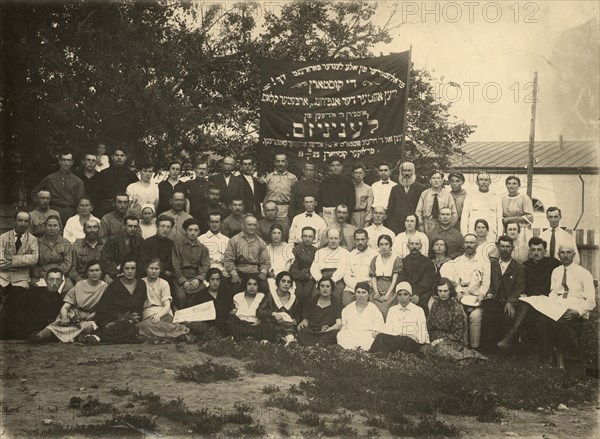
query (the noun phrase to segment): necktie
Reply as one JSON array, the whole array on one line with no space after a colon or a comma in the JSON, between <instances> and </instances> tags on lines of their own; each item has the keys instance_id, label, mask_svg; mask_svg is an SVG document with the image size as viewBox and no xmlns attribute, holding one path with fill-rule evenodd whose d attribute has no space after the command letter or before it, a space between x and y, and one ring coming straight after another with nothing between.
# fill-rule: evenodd
<instances>
[{"instance_id":1,"label":"necktie","mask_svg":"<svg viewBox=\"0 0 600 439\"><path fill-rule=\"evenodd\" d=\"M15 245L15 253L19 253L18 252L22 245L21 236L22 235L16 234Z\"/></svg>"},{"instance_id":2,"label":"necktie","mask_svg":"<svg viewBox=\"0 0 600 439\"><path fill-rule=\"evenodd\" d=\"M306 213L306 215L305 213L306 217L311 217L314 215L311 213Z\"/></svg>"},{"instance_id":3,"label":"necktie","mask_svg":"<svg viewBox=\"0 0 600 439\"><path fill-rule=\"evenodd\" d=\"M567 283L567 273L566 268L565 266L564 271L562 282L563 290L564 288L563 298L567 298L569 291L569 289Z\"/></svg>"},{"instance_id":4,"label":"necktie","mask_svg":"<svg viewBox=\"0 0 600 439\"><path fill-rule=\"evenodd\" d=\"M344 234L344 224L340 224L340 246L344 247L348 247Z\"/></svg>"},{"instance_id":5,"label":"necktie","mask_svg":"<svg viewBox=\"0 0 600 439\"><path fill-rule=\"evenodd\" d=\"M552 257L556 256L555 255L556 243L555 231L555 228L552 228L550 244L549 256Z\"/></svg>"},{"instance_id":6,"label":"necktie","mask_svg":"<svg viewBox=\"0 0 600 439\"><path fill-rule=\"evenodd\" d=\"M432 211L431 209L431 214L432 218L437 219L437 218L439 215L439 207L438 194L433 194L434 197Z\"/></svg>"}]
</instances>

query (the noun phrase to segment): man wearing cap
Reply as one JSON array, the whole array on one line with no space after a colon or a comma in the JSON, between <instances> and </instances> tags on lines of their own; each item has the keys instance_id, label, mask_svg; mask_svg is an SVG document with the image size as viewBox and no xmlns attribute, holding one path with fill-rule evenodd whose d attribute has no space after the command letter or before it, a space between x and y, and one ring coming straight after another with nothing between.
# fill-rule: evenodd
<instances>
[{"instance_id":1,"label":"man wearing cap","mask_svg":"<svg viewBox=\"0 0 600 439\"><path fill-rule=\"evenodd\" d=\"M499 333L506 335L513 322L520 304L519 297L525 293L526 275L524 266L513 259L512 254L514 244L510 237L504 235L498 238L497 246L500 257L499 261L494 259L490 262L491 266L490 273L490 287L486 296L486 300L480 304L483 308L482 335L483 348L488 350L487 344L496 344L503 338Z\"/></svg>"},{"instance_id":2,"label":"man wearing cap","mask_svg":"<svg viewBox=\"0 0 600 439\"><path fill-rule=\"evenodd\" d=\"M465 253L455 259L444 264L440 270L440 276L447 278L452 281L457 292L457 299L460 300L464 297L467 297L466 302L470 301L475 306L465 306L465 311L467 315L469 329L467 338L467 342L474 349L478 348L481 340L481 328L482 310L478 307L478 303L483 299L489 290L490 280L490 263L483 258L481 253L477 252L477 237L473 234L467 234L464 238L463 244Z\"/></svg>"},{"instance_id":3,"label":"man wearing cap","mask_svg":"<svg viewBox=\"0 0 600 439\"><path fill-rule=\"evenodd\" d=\"M567 307L567 309L557 322L544 315L543 322L543 348L547 354L555 345L558 350L558 367L564 367L562 354L575 347L575 333L585 320L589 319L589 313L596 307L594 283L592 274L584 268L574 263L575 247L567 243L559 246L559 255L563 264L553 270L551 280L551 291L548 298L554 303Z\"/></svg>"},{"instance_id":4,"label":"man wearing cap","mask_svg":"<svg viewBox=\"0 0 600 439\"><path fill-rule=\"evenodd\" d=\"M426 314L429 312L428 304L431 297L435 282L438 276L433 262L421 253L421 247L422 245L420 236L413 236L408 239L408 244L409 254L403 258L403 268L398 280L409 282L412 288L410 301L422 307Z\"/></svg>"},{"instance_id":5,"label":"man wearing cap","mask_svg":"<svg viewBox=\"0 0 600 439\"><path fill-rule=\"evenodd\" d=\"M460 230L461 219L465 197L466 197L467 193L462 187L465 182L465 178L463 174L459 172L453 172L448 175L448 179L450 184L451 189L450 193L454 200L457 212L457 221L454 227L458 230Z\"/></svg>"},{"instance_id":6,"label":"man wearing cap","mask_svg":"<svg viewBox=\"0 0 600 439\"><path fill-rule=\"evenodd\" d=\"M415 304L411 299L412 295L412 286L407 282L400 282L396 287L398 301L398 305L392 306L389 310L383 332L376 335L375 339L371 348L371 352L384 352L388 353L400 351L412 353L417 352L423 344L429 343L429 335L427 329L426 318L423 309Z\"/></svg>"}]
</instances>

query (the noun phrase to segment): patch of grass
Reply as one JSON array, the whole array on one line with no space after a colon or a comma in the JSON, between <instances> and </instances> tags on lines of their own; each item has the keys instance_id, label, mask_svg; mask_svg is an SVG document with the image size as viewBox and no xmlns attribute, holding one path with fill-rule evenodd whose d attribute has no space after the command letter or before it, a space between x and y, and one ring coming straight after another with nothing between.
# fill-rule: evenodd
<instances>
[{"instance_id":1,"label":"patch of grass","mask_svg":"<svg viewBox=\"0 0 600 439\"><path fill-rule=\"evenodd\" d=\"M121 414L112 416L113 418L102 423L95 424L73 425L74 424L65 425L61 423L54 423L44 428L39 428L30 432L32 437L60 437L78 435L93 437L103 436L112 437L134 436L139 437L155 430L157 416L149 416L137 414Z\"/></svg>"},{"instance_id":2,"label":"patch of grass","mask_svg":"<svg viewBox=\"0 0 600 439\"><path fill-rule=\"evenodd\" d=\"M384 428L385 426L385 422L383 418L379 416L373 415L367 415L367 417L363 422L363 424L367 426L372 427Z\"/></svg>"},{"instance_id":3,"label":"patch of grass","mask_svg":"<svg viewBox=\"0 0 600 439\"><path fill-rule=\"evenodd\" d=\"M113 412L116 410L112 404L108 403L102 403L96 398L89 396L86 401L81 407L80 415L85 417L96 416L102 414Z\"/></svg>"},{"instance_id":4,"label":"patch of grass","mask_svg":"<svg viewBox=\"0 0 600 439\"><path fill-rule=\"evenodd\" d=\"M126 361L132 361L135 357L133 352L129 351L124 354L120 355L98 356L93 356L84 360L79 361L77 364L80 365L94 365L105 364L120 363Z\"/></svg>"},{"instance_id":5,"label":"patch of grass","mask_svg":"<svg viewBox=\"0 0 600 439\"><path fill-rule=\"evenodd\" d=\"M244 425L233 430L227 432L227 436L234 437L260 436L266 436L266 431L263 425L258 423L254 423L256 424Z\"/></svg>"},{"instance_id":6,"label":"patch of grass","mask_svg":"<svg viewBox=\"0 0 600 439\"><path fill-rule=\"evenodd\" d=\"M291 384L288 390L288 392L292 394L301 395L304 393L297 385L293 384Z\"/></svg>"},{"instance_id":7,"label":"patch of grass","mask_svg":"<svg viewBox=\"0 0 600 439\"><path fill-rule=\"evenodd\" d=\"M367 438L375 438L380 436L381 435L378 429L374 427L372 427L367 430L366 435Z\"/></svg>"},{"instance_id":8,"label":"patch of grass","mask_svg":"<svg viewBox=\"0 0 600 439\"><path fill-rule=\"evenodd\" d=\"M237 368L222 364L216 363L212 360L208 360L203 363L187 366L182 366L176 369L177 379L180 381L191 381L199 383L207 383L217 381L231 380L239 377L240 373Z\"/></svg>"},{"instance_id":9,"label":"patch of grass","mask_svg":"<svg viewBox=\"0 0 600 439\"><path fill-rule=\"evenodd\" d=\"M405 437L405 436L418 437L454 437L458 436L459 430L453 425L449 425L433 416L429 415L423 415L417 422L409 420L407 423L394 423L387 425L391 435Z\"/></svg>"},{"instance_id":10,"label":"patch of grass","mask_svg":"<svg viewBox=\"0 0 600 439\"><path fill-rule=\"evenodd\" d=\"M111 393L118 396L126 396L131 394L131 390L127 385L125 388L121 388L113 387L111 388L110 393Z\"/></svg>"},{"instance_id":11,"label":"patch of grass","mask_svg":"<svg viewBox=\"0 0 600 439\"><path fill-rule=\"evenodd\" d=\"M271 385L264 386L261 390L263 393L268 394L272 394L280 391L280 387L275 385L269 384Z\"/></svg>"},{"instance_id":12,"label":"patch of grass","mask_svg":"<svg viewBox=\"0 0 600 439\"><path fill-rule=\"evenodd\" d=\"M295 412L299 412L305 410L306 404L302 403L296 396L290 395L282 394L280 395L271 395L265 403L266 407L273 407L289 411Z\"/></svg>"},{"instance_id":13,"label":"patch of grass","mask_svg":"<svg viewBox=\"0 0 600 439\"><path fill-rule=\"evenodd\" d=\"M236 403L234 406L234 412L226 414L223 419L225 423L241 424L245 424L247 425L252 423L254 419L249 413L253 412L253 407L249 405L245 404Z\"/></svg>"},{"instance_id":14,"label":"patch of grass","mask_svg":"<svg viewBox=\"0 0 600 439\"><path fill-rule=\"evenodd\" d=\"M306 425L310 427L317 427L324 424L324 420L317 414L312 412L304 412L300 414L296 423Z\"/></svg>"}]
</instances>

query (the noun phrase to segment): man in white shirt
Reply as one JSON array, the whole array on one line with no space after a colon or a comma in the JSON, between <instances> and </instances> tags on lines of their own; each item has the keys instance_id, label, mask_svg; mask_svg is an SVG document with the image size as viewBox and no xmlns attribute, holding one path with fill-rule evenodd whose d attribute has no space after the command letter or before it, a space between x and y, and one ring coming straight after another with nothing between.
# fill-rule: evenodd
<instances>
[{"instance_id":1,"label":"man in white shirt","mask_svg":"<svg viewBox=\"0 0 600 439\"><path fill-rule=\"evenodd\" d=\"M558 349L558 366L564 368L562 354L575 346L576 337L573 335L580 325L589 318L589 313L596 307L594 283L592 274L584 268L574 263L575 247L569 244L559 245L559 256L563 265L554 269L551 279L551 291L548 298L558 305L563 305L568 308L557 322L544 315L543 322L543 350L550 353L555 345Z\"/></svg>"},{"instance_id":2,"label":"man in white shirt","mask_svg":"<svg viewBox=\"0 0 600 439\"><path fill-rule=\"evenodd\" d=\"M315 210L317 203L315 195L305 195L303 205L305 211L297 215L293 218L289 233L289 243L298 244L302 241L302 231L304 227L311 227L315 229L316 233L314 244L317 248L320 242L322 233L328 226L321 216L315 213Z\"/></svg>"},{"instance_id":3,"label":"man in white shirt","mask_svg":"<svg viewBox=\"0 0 600 439\"><path fill-rule=\"evenodd\" d=\"M384 226L383 223L387 217L386 212L386 208L382 206L373 206L372 220L372 224L364 229L368 233L369 239L369 246L373 249L378 249L377 242L380 236L385 234L390 236L393 242L396 235L392 230Z\"/></svg>"},{"instance_id":4,"label":"man in white shirt","mask_svg":"<svg viewBox=\"0 0 600 439\"><path fill-rule=\"evenodd\" d=\"M490 240L495 242L503 233L503 224L502 220L503 212L501 198L489 190L491 179L488 173L481 172L477 174L476 180L479 190L476 192L468 194L465 199L461 219L461 231L463 236L469 233L475 233L475 222L479 219L483 219L488 222L490 235Z\"/></svg>"},{"instance_id":5,"label":"man in white shirt","mask_svg":"<svg viewBox=\"0 0 600 439\"><path fill-rule=\"evenodd\" d=\"M460 300L465 296L471 297L474 305L478 305L488 292L490 284L490 264L476 251L477 247L477 237L473 234L467 234L464 238L463 244L465 253L457 258L442 265L440 272L440 277L445 277L452 281L455 286L457 293L457 299ZM467 314L469 330L468 333L468 342L472 348L478 348L481 340L481 333L482 309L475 306L465 306L465 311Z\"/></svg>"},{"instance_id":6,"label":"man in white shirt","mask_svg":"<svg viewBox=\"0 0 600 439\"><path fill-rule=\"evenodd\" d=\"M197 240L209 249L210 268L217 268L221 270L223 277L229 277L228 273L224 268L223 264L225 251L229 241L228 237L221 233L221 214L218 212L213 212L209 214L209 231L199 236Z\"/></svg>"},{"instance_id":7,"label":"man in white shirt","mask_svg":"<svg viewBox=\"0 0 600 439\"><path fill-rule=\"evenodd\" d=\"M378 167L378 173L381 180L373 183L371 187L373 191L373 207L381 206L387 210L391 189L398 184L390 179L391 171L391 167L389 163L385 162L381 162Z\"/></svg>"},{"instance_id":8,"label":"man in white shirt","mask_svg":"<svg viewBox=\"0 0 600 439\"><path fill-rule=\"evenodd\" d=\"M344 286L343 279L346 273L347 265L349 254L348 250L340 246L340 232L333 228L326 231L327 246L318 250L315 254L315 257L310 269L310 272L316 284L322 277L330 277L336 284L335 288L332 293L340 302Z\"/></svg>"},{"instance_id":9,"label":"man in white shirt","mask_svg":"<svg viewBox=\"0 0 600 439\"><path fill-rule=\"evenodd\" d=\"M540 238L548 243L548 247L546 251L546 256L553 257L560 261L559 248L562 245L570 245L574 250L574 257L573 261L576 265L580 263L580 259L576 244L575 237L560 227L560 222L562 218L562 213L560 208L556 207L548 207L546 214L549 225L549 228L545 230L540 234Z\"/></svg>"},{"instance_id":10,"label":"man in white shirt","mask_svg":"<svg viewBox=\"0 0 600 439\"><path fill-rule=\"evenodd\" d=\"M371 348L371 352L394 352L401 351L413 353L418 351L422 344L429 343L429 335L427 329L426 319L423 309L411 302L412 290L411 285L407 282L400 282L396 288L398 300L398 305L392 306L389 310L384 329L384 332L377 335Z\"/></svg>"},{"instance_id":11,"label":"man in white shirt","mask_svg":"<svg viewBox=\"0 0 600 439\"><path fill-rule=\"evenodd\" d=\"M346 306L355 300L355 296L354 292L357 282L370 282L369 270L371 261L379 253L368 246L368 233L363 229L357 229L354 233L355 248L351 251L347 261L347 266L346 273L344 277L345 288L342 295L342 306Z\"/></svg>"}]
</instances>

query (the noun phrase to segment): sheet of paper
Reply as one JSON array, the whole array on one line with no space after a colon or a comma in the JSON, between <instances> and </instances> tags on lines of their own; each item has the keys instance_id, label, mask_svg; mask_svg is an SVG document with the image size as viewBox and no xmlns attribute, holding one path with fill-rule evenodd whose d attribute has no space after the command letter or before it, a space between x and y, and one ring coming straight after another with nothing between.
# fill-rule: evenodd
<instances>
[{"instance_id":1,"label":"sheet of paper","mask_svg":"<svg viewBox=\"0 0 600 439\"><path fill-rule=\"evenodd\" d=\"M216 311L214 305L215 304L211 301L202 304L187 308L176 311L173 321L175 323L189 322L210 321L215 320L216 316Z\"/></svg>"},{"instance_id":2,"label":"sheet of paper","mask_svg":"<svg viewBox=\"0 0 600 439\"><path fill-rule=\"evenodd\" d=\"M555 301L546 296L533 296L529 297L524 297L520 298L520 300L530 304L532 306L538 311L547 316L551 318L555 321L558 321L566 311L569 308L565 305Z\"/></svg>"}]
</instances>

